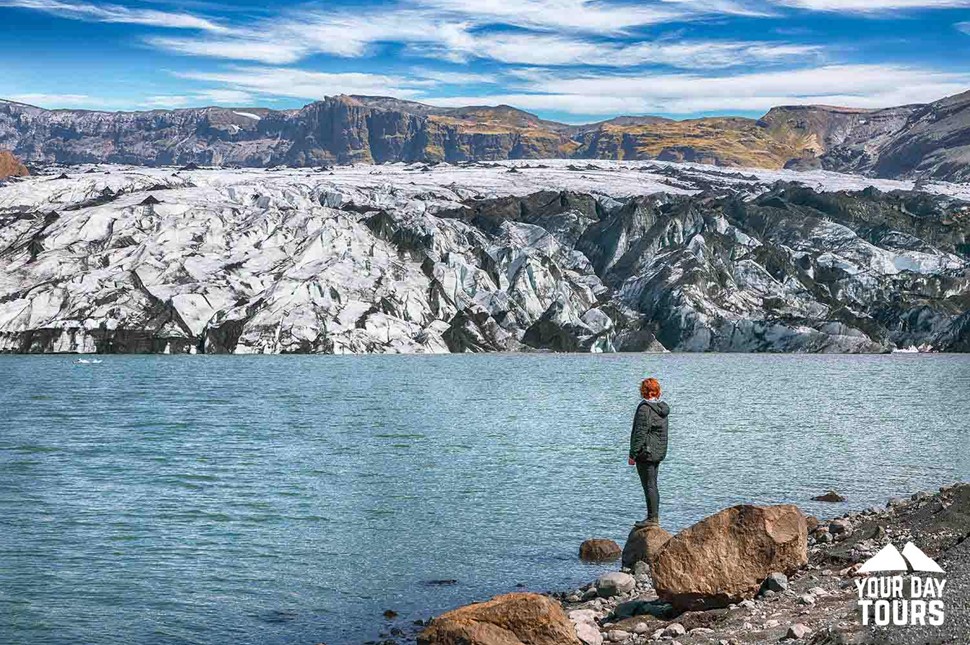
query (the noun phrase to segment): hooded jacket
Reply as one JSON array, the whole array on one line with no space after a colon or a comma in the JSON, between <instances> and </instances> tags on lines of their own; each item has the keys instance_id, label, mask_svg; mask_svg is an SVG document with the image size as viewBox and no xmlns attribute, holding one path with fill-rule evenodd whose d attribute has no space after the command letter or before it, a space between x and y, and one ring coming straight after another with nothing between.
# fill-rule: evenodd
<instances>
[{"instance_id":1,"label":"hooded jacket","mask_svg":"<svg viewBox=\"0 0 970 645\"><path fill-rule=\"evenodd\" d=\"M668 437L668 423L667 419L670 409L667 403L660 401L653 401L642 400L638 406L635 414L631 436L629 458L639 461L661 462L666 456Z\"/></svg>"}]
</instances>

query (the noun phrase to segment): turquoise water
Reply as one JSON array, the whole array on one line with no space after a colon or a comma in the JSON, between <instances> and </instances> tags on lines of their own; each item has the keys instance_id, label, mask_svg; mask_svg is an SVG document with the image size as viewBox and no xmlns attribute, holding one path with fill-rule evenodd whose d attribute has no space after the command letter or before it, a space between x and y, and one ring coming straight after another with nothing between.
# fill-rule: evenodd
<instances>
[{"instance_id":1,"label":"turquoise water","mask_svg":"<svg viewBox=\"0 0 970 645\"><path fill-rule=\"evenodd\" d=\"M670 453L660 472L663 524L673 531L729 504L795 502L811 513L829 516L970 476L970 357L934 355L856 356L676 355L490 355L334 357L104 356L101 364L77 365L63 356L0 357L0 643L261 643L358 643L377 636L377 631L521 585L538 590L565 588L592 579L601 569L576 562L577 545L588 536L623 540L628 526L645 512L638 480L626 463L626 446L639 378L658 375L672 407ZM831 487L848 496L846 504L813 504L808 498ZM382 619L385 608L401 613L396 622ZM441 578L458 580L453 586L428 584Z\"/></svg>"}]
</instances>

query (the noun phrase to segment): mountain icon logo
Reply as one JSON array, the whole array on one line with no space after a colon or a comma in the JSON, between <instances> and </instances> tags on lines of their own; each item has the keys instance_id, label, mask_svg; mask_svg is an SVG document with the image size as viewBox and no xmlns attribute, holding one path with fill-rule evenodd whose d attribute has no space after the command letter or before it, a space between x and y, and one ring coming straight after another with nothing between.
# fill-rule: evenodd
<instances>
[{"instance_id":1,"label":"mountain icon logo","mask_svg":"<svg viewBox=\"0 0 970 645\"><path fill-rule=\"evenodd\" d=\"M887 545L862 565L858 572L862 573L893 572L905 572L909 571L935 573L944 573L943 569L910 541L904 547L902 553L892 544Z\"/></svg>"}]
</instances>

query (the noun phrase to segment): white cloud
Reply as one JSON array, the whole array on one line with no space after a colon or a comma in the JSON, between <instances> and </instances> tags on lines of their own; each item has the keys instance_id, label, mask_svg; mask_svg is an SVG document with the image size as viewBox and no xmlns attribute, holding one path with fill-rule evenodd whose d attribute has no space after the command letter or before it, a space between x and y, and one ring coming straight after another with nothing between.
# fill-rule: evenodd
<instances>
[{"instance_id":1,"label":"white cloud","mask_svg":"<svg viewBox=\"0 0 970 645\"><path fill-rule=\"evenodd\" d=\"M270 64L286 64L295 62L305 57L308 53L306 47L298 43L282 41L277 42L266 40L249 40L241 38L219 39L152 37L145 40L150 45L179 54L236 60L253 61Z\"/></svg>"},{"instance_id":2,"label":"white cloud","mask_svg":"<svg viewBox=\"0 0 970 645\"><path fill-rule=\"evenodd\" d=\"M208 19L190 14L177 12L170 12L148 9L134 9L118 5L69 2L54 0L0 0L0 6L37 10L65 18L97 22L131 24L178 29L191 29L212 32L225 32L226 28Z\"/></svg>"},{"instance_id":3,"label":"white cloud","mask_svg":"<svg viewBox=\"0 0 970 645\"><path fill-rule=\"evenodd\" d=\"M229 71L176 73L176 76L187 79L224 84L227 89L255 94L316 100L339 94L381 95L402 98L417 98L433 81L395 76L365 73L326 73L287 68L254 66L234 68Z\"/></svg>"},{"instance_id":4,"label":"white cloud","mask_svg":"<svg viewBox=\"0 0 970 645\"><path fill-rule=\"evenodd\" d=\"M497 95L432 98L426 102L444 106L475 104L508 104L526 109L597 115L667 113L672 114L736 111L765 111L773 106L791 104L825 104L849 107L876 108L930 101L965 90L970 84L970 74L947 73L924 69L879 65L842 65L778 72L740 74L732 76L704 76L693 74L588 76L580 75L570 77L532 70L530 82L520 92Z\"/></svg>"},{"instance_id":5,"label":"white cloud","mask_svg":"<svg viewBox=\"0 0 970 645\"><path fill-rule=\"evenodd\" d=\"M475 24L503 24L521 27L547 29L565 29L587 32L603 33L616 32L633 27L668 22L686 17L688 11L672 3L665 3L650 6L638 5L620 5L582 0L479 0L475 2L464 0L417 0L416 4L461 17Z\"/></svg>"},{"instance_id":6,"label":"white cloud","mask_svg":"<svg viewBox=\"0 0 970 645\"><path fill-rule=\"evenodd\" d=\"M594 41L548 34L524 33L494 33L476 36L468 50L461 53L467 56L491 59L510 64L557 66L568 65L588 65L610 67L632 67L644 64L659 64L686 69L721 68L759 63L770 63L795 59L804 62L806 58L817 57L823 53L820 46L779 43L712 41L674 41L668 40L627 44Z\"/></svg>"},{"instance_id":7,"label":"white cloud","mask_svg":"<svg viewBox=\"0 0 970 645\"><path fill-rule=\"evenodd\" d=\"M198 93L194 96L219 104L237 105L250 103L254 101L254 96L250 93L242 90L226 89L210 89Z\"/></svg>"},{"instance_id":8,"label":"white cloud","mask_svg":"<svg viewBox=\"0 0 970 645\"><path fill-rule=\"evenodd\" d=\"M836 12L876 13L877 12L916 9L936 9L970 7L970 0L772 0L777 4L785 6L794 7L817 11Z\"/></svg>"},{"instance_id":9,"label":"white cloud","mask_svg":"<svg viewBox=\"0 0 970 645\"><path fill-rule=\"evenodd\" d=\"M412 70L415 77L425 79L447 85L493 84L498 82L497 76L489 74L471 73L446 71L423 68L417 68Z\"/></svg>"},{"instance_id":10,"label":"white cloud","mask_svg":"<svg viewBox=\"0 0 970 645\"><path fill-rule=\"evenodd\" d=\"M9 96L9 100L16 102L45 107L70 107L88 105L94 100L91 96L80 94L59 94L37 93L26 93L24 94L16 94Z\"/></svg>"},{"instance_id":11,"label":"white cloud","mask_svg":"<svg viewBox=\"0 0 970 645\"><path fill-rule=\"evenodd\" d=\"M252 102L254 98L250 93L241 90L225 89L211 89L183 95L160 95L150 96L139 103L138 107L153 109L171 109L204 105L218 104L231 106L245 104Z\"/></svg>"}]
</instances>

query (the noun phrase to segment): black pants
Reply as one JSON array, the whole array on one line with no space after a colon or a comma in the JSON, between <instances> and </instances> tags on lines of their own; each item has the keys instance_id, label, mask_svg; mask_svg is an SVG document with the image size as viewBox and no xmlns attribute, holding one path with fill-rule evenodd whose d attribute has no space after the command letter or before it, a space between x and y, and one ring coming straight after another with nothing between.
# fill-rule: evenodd
<instances>
[{"instance_id":1,"label":"black pants","mask_svg":"<svg viewBox=\"0 0 970 645\"><path fill-rule=\"evenodd\" d=\"M648 520L659 520L659 500L657 478L659 466L660 462L652 461L637 461L636 466L637 470L646 499L648 512L647 517Z\"/></svg>"}]
</instances>

